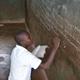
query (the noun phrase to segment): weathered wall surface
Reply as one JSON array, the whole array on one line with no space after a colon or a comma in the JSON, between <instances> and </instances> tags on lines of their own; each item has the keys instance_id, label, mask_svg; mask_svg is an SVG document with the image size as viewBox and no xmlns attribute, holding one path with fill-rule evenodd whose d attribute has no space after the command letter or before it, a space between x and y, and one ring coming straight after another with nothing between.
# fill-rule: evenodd
<instances>
[{"instance_id":1,"label":"weathered wall surface","mask_svg":"<svg viewBox=\"0 0 80 80\"><path fill-rule=\"evenodd\" d=\"M25 0L0 0L0 21L5 20L15 20L13 19L17 20L21 19L25 17Z\"/></svg>"},{"instance_id":2,"label":"weathered wall surface","mask_svg":"<svg viewBox=\"0 0 80 80\"><path fill-rule=\"evenodd\" d=\"M4 26L0 26L0 80L7 80L8 74L9 74L10 64L10 55L12 50L15 45L15 42L13 38L15 34L18 30L24 30L25 28L24 24L4 24Z\"/></svg>"},{"instance_id":3,"label":"weathered wall surface","mask_svg":"<svg viewBox=\"0 0 80 80\"><path fill-rule=\"evenodd\" d=\"M49 80L80 80L80 7L79 3L80 5L80 0L25 0L27 1L26 4L26 11L28 11L28 13L26 15L27 19L26 20L29 27L28 27L32 33L33 37L34 36L35 41L41 44L46 43L44 44L49 44L47 43L51 41L50 40L49 38L51 38L53 36L58 35L61 39L61 45L57 55L56 55L55 59L53 63L53 65L49 71Z\"/></svg>"}]
</instances>

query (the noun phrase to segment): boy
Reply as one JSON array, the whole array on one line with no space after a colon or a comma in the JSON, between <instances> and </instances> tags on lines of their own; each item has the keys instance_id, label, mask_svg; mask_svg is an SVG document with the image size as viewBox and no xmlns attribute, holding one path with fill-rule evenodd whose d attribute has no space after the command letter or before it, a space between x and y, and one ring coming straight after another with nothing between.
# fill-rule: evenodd
<instances>
[{"instance_id":1,"label":"boy","mask_svg":"<svg viewBox=\"0 0 80 80\"><path fill-rule=\"evenodd\" d=\"M10 72L8 80L31 80L31 69L34 68L32 69L37 69L39 67L45 69L47 69L51 63L58 48L60 43L60 39L58 38L53 39L52 44L53 44L54 42L54 46L52 45L52 46L49 58L43 63L42 62L42 61L33 55L29 50L34 47L32 39L29 33L24 31L21 32L20 31L17 35L16 33L15 40L17 44L15 48L13 50L11 56L11 65Z\"/></svg>"}]
</instances>

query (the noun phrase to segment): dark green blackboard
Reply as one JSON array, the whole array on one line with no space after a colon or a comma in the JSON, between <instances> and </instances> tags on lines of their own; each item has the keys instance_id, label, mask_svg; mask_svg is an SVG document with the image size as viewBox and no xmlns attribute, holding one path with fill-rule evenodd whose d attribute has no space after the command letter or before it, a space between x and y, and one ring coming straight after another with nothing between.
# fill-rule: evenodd
<instances>
[{"instance_id":1,"label":"dark green blackboard","mask_svg":"<svg viewBox=\"0 0 80 80\"><path fill-rule=\"evenodd\" d=\"M24 1L26 0L0 0L0 20L8 20L19 19L24 18L24 17L25 7L24 9L25 5L24 6L25 2Z\"/></svg>"}]
</instances>

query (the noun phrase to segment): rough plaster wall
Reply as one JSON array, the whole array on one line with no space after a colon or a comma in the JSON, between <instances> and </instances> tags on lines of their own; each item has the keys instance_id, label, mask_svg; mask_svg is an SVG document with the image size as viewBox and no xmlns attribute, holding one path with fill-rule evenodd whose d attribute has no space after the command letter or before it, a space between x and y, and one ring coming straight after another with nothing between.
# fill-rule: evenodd
<instances>
[{"instance_id":1,"label":"rough plaster wall","mask_svg":"<svg viewBox=\"0 0 80 80\"><path fill-rule=\"evenodd\" d=\"M13 37L18 30L24 30L25 29L24 24L4 24L4 26L0 27L0 80L7 80L8 74L9 74L10 64L10 55L12 50L15 45L15 41L14 41Z\"/></svg>"},{"instance_id":2,"label":"rough plaster wall","mask_svg":"<svg viewBox=\"0 0 80 80\"><path fill-rule=\"evenodd\" d=\"M57 55L56 56L54 61L53 64L48 72L49 80L80 80L80 48L80 16L80 0L25 0L27 1L26 5L27 15L26 14L27 19L26 21L33 36L37 43L42 44L47 44L51 41L50 40L49 38L53 38L51 37L57 35L61 38L61 45Z\"/></svg>"},{"instance_id":3,"label":"rough plaster wall","mask_svg":"<svg viewBox=\"0 0 80 80\"><path fill-rule=\"evenodd\" d=\"M21 19L25 17L25 0L0 0L0 21L5 20L15 20L13 19L17 20Z\"/></svg>"}]
</instances>

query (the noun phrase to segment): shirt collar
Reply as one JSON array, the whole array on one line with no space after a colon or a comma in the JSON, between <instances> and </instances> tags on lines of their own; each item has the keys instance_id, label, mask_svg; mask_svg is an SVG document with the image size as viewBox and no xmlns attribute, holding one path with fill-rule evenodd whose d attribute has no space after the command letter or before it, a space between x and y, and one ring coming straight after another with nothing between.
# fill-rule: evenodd
<instances>
[{"instance_id":1,"label":"shirt collar","mask_svg":"<svg viewBox=\"0 0 80 80\"><path fill-rule=\"evenodd\" d=\"M21 46L17 44L16 43L16 47L19 48L23 49L27 51L27 49L22 46Z\"/></svg>"}]
</instances>

